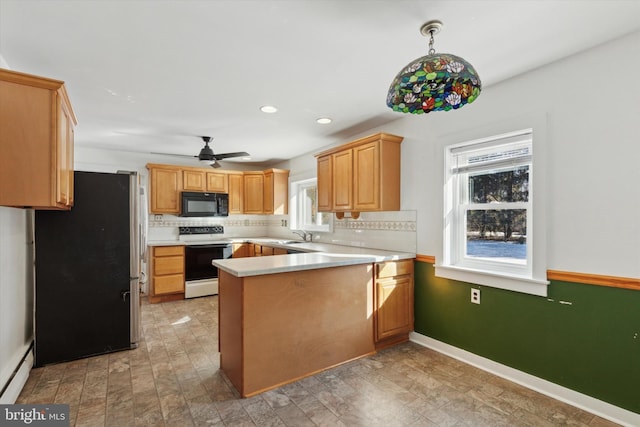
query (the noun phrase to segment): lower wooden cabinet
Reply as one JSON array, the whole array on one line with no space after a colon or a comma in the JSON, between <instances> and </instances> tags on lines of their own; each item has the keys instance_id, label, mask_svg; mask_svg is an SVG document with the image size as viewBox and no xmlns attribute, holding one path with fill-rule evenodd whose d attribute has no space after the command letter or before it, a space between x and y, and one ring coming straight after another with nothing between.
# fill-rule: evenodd
<instances>
[{"instance_id":1,"label":"lower wooden cabinet","mask_svg":"<svg viewBox=\"0 0 640 427\"><path fill-rule=\"evenodd\" d=\"M149 302L153 303L184 298L185 275L184 272L185 267L184 256L184 246L180 245L174 246L157 246L152 248L152 253L150 267L150 273Z\"/></svg>"},{"instance_id":2,"label":"lower wooden cabinet","mask_svg":"<svg viewBox=\"0 0 640 427\"><path fill-rule=\"evenodd\" d=\"M254 248L250 251L248 256L264 256L277 255L288 254L287 250L283 248L273 247L254 243L250 245Z\"/></svg>"},{"instance_id":3,"label":"lower wooden cabinet","mask_svg":"<svg viewBox=\"0 0 640 427\"><path fill-rule=\"evenodd\" d=\"M381 348L404 341L408 340L408 335L414 328L414 287L413 260L402 260L376 264L375 276L375 304L376 308L375 325L375 336L376 348Z\"/></svg>"},{"instance_id":4,"label":"lower wooden cabinet","mask_svg":"<svg viewBox=\"0 0 640 427\"><path fill-rule=\"evenodd\" d=\"M251 256L249 249L253 250L252 246L254 246L247 243L233 243L232 246L232 258L236 258L247 257Z\"/></svg>"}]
</instances>

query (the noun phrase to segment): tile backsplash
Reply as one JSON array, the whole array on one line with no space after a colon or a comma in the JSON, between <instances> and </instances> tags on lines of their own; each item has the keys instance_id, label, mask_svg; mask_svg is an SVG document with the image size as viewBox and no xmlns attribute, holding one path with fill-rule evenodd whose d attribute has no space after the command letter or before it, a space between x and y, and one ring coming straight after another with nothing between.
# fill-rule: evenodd
<instances>
[{"instance_id":1,"label":"tile backsplash","mask_svg":"<svg viewBox=\"0 0 640 427\"><path fill-rule=\"evenodd\" d=\"M391 250L415 253L417 245L416 231L416 211L394 211L392 212L364 212L358 219L346 218L339 220L334 218L332 232L314 232L314 241L351 246ZM150 215L148 238L149 242L166 241L179 241L178 226L199 226L222 225L224 229L224 234L213 235L212 238L269 237L285 239L299 239L288 227L289 221L289 215L235 215L227 217L195 218L188 218L169 215Z\"/></svg>"}]
</instances>

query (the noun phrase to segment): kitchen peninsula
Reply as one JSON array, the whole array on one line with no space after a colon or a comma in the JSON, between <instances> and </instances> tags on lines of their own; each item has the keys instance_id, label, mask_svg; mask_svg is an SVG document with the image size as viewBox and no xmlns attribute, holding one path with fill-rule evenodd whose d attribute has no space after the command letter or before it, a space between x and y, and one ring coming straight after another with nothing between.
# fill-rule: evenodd
<instances>
[{"instance_id":1,"label":"kitchen peninsula","mask_svg":"<svg viewBox=\"0 0 640 427\"><path fill-rule=\"evenodd\" d=\"M219 268L219 315L221 368L243 397L248 397L375 352L379 348L406 340L413 327L413 254L323 244L303 243L294 246L298 249L323 251L263 257L214 260L213 264Z\"/></svg>"}]
</instances>

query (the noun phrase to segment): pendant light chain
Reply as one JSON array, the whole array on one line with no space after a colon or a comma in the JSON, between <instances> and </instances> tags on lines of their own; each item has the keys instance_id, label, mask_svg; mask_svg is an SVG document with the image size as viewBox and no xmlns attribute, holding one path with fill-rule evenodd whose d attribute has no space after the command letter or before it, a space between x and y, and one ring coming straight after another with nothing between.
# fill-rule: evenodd
<instances>
[{"instance_id":1,"label":"pendant light chain","mask_svg":"<svg viewBox=\"0 0 640 427\"><path fill-rule=\"evenodd\" d=\"M429 45L429 49L428 54L431 55L435 54L435 50L433 46L434 44L434 34L435 30L433 29L429 31L430 36Z\"/></svg>"}]
</instances>

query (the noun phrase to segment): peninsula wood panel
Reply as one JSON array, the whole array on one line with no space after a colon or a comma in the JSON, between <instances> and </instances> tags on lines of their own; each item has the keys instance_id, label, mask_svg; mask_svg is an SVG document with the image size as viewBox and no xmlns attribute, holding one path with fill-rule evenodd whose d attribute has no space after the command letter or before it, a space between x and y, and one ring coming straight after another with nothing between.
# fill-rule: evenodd
<instances>
[{"instance_id":1,"label":"peninsula wood panel","mask_svg":"<svg viewBox=\"0 0 640 427\"><path fill-rule=\"evenodd\" d=\"M222 271L220 278L220 333L221 367L242 396L248 397L374 352L373 297L373 281L372 264L357 265L238 278Z\"/></svg>"},{"instance_id":2,"label":"peninsula wood panel","mask_svg":"<svg viewBox=\"0 0 640 427\"><path fill-rule=\"evenodd\" d=\"M243 279L232 275L219 268L219 326L218 330L219 336L220 366L231 382L242 395L244 355L243 346L243 315L244 311L243 300Z\"/></svg>"}]
</instances>

